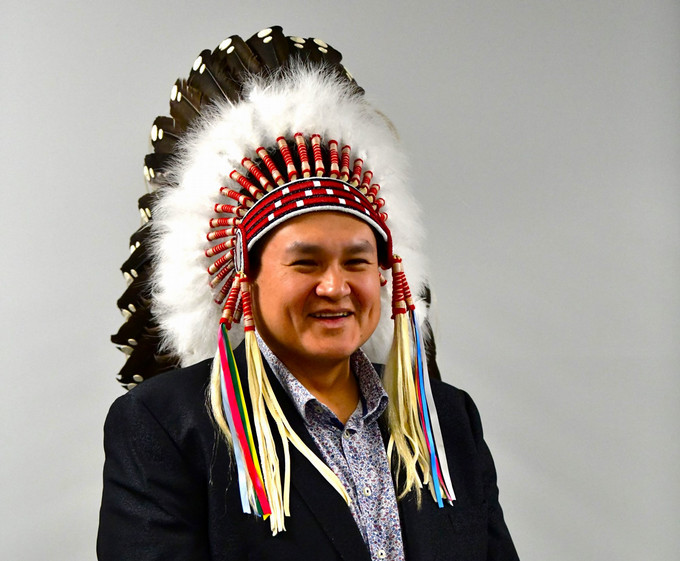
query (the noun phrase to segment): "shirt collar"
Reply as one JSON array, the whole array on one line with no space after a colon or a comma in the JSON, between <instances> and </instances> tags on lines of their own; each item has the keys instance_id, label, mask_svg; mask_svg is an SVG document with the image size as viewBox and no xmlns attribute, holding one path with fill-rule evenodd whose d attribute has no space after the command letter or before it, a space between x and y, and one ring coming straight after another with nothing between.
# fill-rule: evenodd
<instances>
[{"instance_id":1,"label":"shirt collar","mask_svg":"<svg viewBox=\"0 0 680 561\"><path fill-rule=\"evenodd\" d=\"M352 414L352 420L358 415L357 421L361 424L366 424L378 419L387 406L388 397L378 374L370 361L362 350L358 349L350 356L350 366L359 383L361 399L356 411ZM262 354L269 364L275 376L287 392L306 424L318 422L319 415L339 423L334 414L302 385L266 344L260 336L256 333L258 344Z\"/></svg>"}]
</instances>

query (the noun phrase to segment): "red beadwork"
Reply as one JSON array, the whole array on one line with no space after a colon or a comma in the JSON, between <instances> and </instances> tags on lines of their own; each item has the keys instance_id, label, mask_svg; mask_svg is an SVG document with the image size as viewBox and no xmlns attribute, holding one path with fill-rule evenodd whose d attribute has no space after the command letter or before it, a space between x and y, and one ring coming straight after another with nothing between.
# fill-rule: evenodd
<instances>
[{"instance_id":1,"label":"red beadwork","mask_svg":"<svg viewBox=\"0 0 680 561\"><path fill-rule=\"evenodd\" d=\"M351 147L348 145L344 145L342 149L341 159L340 176L339 178L343 181L347 181L349 177L349 171L350 159Z\"/></svg>"},{"instance_id":2,"label":"red beadwork","mask_svg":"<svg viewBox=\"0 0 680 561\"><path fill-rule=\"evenodd\" d=\"M361 179L361 176L363 164L363 159L357 158L354 162L353 172L350 180L350 184L357 188Z\"/></svg>"},{"instance_id":3,"label":"red beadwork","mask_svg":"<svg viewBox=\"0 0 680 561\"><path fill-rule=\"evenodd\" d=\"M216 204L214 208L215 212L218 213L234 214L242 218L246 213L246 209L241 206L237 206L225 204Z\"/></svg>"},{"instance_id":4,"label":"red beadwork","mask_svg":"<svg viewBox=\"0 0 680 561\"><path fill-rule=\"evenodd\" d=\"M208 257L212 257L216 255L220 254L229 249L235 246L235 238L231 238L226 241L215 246L209 248L205 250L205 255Z\"/></svg>"},{"instance_id":5,"label":"red beadwork","mask_svg":"<svg viewBox=\"0 0 680 561\"><path fill-rule=\"evenodd\" d=\"M246 236L250 236L251 228L258 229L261 221L277 220L288 212L287 205L306 201L294 193L310 188L315 180L310 176L315 173L322 183L326 177L339 180L350 183L368 199L369 206L360 194L340 185L328 185L321 197L329 198L328 204L336 204L338 198L363 212L369 213L377 222L384 222L388 215L379 211L385 201L377 197L381 185L371 184L374 174L364 168L364 161L360 158L355 159L350 170L352 152L350 145L344 145L339 153L337 140L328 140L330 171L325 168L323 157L324 146L320 134L308 136L298 132L294 136L295 149L301 165L297 170L291 147L283 136L278 137L276 148L285 164L285 173L283 166L279 169L273 159L264 147L259 147L256 152L261 161L256 164L251 158L243 158L241 164L247 172L248 177L233 169L229 177L243 189L222 187L221 192L239 204L217 204L213 207L216 213L236 215L210 219L210 227L214 229L206 234L208 241L224 240L205 251L205 255L216 259L209 267L211 289L217 290L216 301L221 303L230 293L236 301L225 304L224 324L236 321L243 302L243 294L248 292L245 319L251 315L249 290L242 290L240 281L235 281L234 260L237 226L243 227ZM405 313L411 298L403 273L394 275L394 313ZM258 203L266 193L289 182L294 182L280 197ZM317 206L326 203L317 197L313 204ZM381 275L381 284L387 283ZM304 179L299 178L301 169Z\"/></svg>"},{"instance_id":6,"label":"red beadwork","mask_svg":"<svg viewBox=\"0 0 680 561\"><path fill-rule=\"evenodd\" d=\"M241 163L244 168L254 177L256 178L264 190L267 192L271 191L274 188L272 184L269 180L251 160L247 158L244 158ZM258 188L258 193L254 195L256 199L260 199L263 195L262 191Z\"/></svg>"},{"instance_id":7,"label":"red beadwork","mask_svg":"<svg viewBox=\"0 0 680 561\"><path fill-rule=\"evenodd\" d=\"M391 318L393 319L398 314L407 313L407 307L404 301L403 294L404 293L397 288L397 281L393 279L393 290L392 309L392 313Z\"/></svg>"},{"instance_id":8,"label":"red beadwork","mask_svg":"<svg viewBox=\"0 0 680 561\"><path fill-rule=\"evenodd\" d=\"M250 195L252 199L258 199L262 197L264 193L262 189L258 186L249 181L246 177L241 174L237 170L233 170L230 174L230 178L235 181L239 183L240 186L247 190ZM222 188L222 192L228 188Z\"/></svg>"},{"instance_id":9,"label":"red beadwork","mask_svg":"<svg viewBox=\"0 0 680 561\"><path fill-rule=\"evenodd\" d=\"M211 288L214 288L223 280L230 274L232 273L234 267L233 260L224 265L211 279L209 285L210 283Z\"/></svg>"},{"instance_id":10,"label":"red beadwork","mask_svg":"<svg viewBox=\"0 0 680 561\"><path fill-rule=\"evenodd\" d=\"M256 198L259 193L261 197L261 190L257 186L252 183L244 176L234 169L230 174L230 178L238 183L252 195L252 197L248 197L248 199ZM226 194L224 190L228 190L230 188L225 187L221 188L221 193Z\"/></svg>"},{"instance_id":11,"label":"red beadwork","mask_svg":"<svg viewBox=\"0 0 680 561\"><path fill-rule=\"evenodd\" d=\"M230 286L232 286L228 283L225 283L220 290L216 296L214 300L215 303L220 304L224 301L225 298Z\"/></svg>"},{"instance_id":12,"label":"red beadwork","mask_svg":"<svg viewBox=\"0 0 680 561\"><path fill-rule=\"evenodd\" d=\"M377 197L377 195L380 189L380 185L378 184L374 184L369 187L367 194L367 198L373 202Z\"/></svg>"},{"instance_id":13,"label":"red beadwork","mask_svg":"<svg viewBox=\"0 0 680 561\"><path fill-rule=\"evenodd\" d=\"M394 318L396 314L406 313L407 307L405 300L403 273L402 259L395 255L393 256L392 275L392 318Z\"/></svg>"},{"instance_id":14,"label":"red beadwork","mask_svg":"<svg viewBox=\"0 0 680 561\"><path fill-rule=\"evenodd\" d=\"M241 278L239 274L236 274L231 283L226 283L222 290L226 293L228 290L228 296L223 308L222 318L230 323L232 321L240 290L240 282ZM228 287L225 292L225 287Z\"/></svg>"},{"instance_id":15,"label":"red beadwork","mask_svg":"<svg viewBox=\"0 0 680 561\"><path fill-rule=\"evenodd\" d=\"M209 232L206 237L207 237L208 241L213 241L217 239L233 236L235 233L235 227L231 227L231 228L219 230L217 231Z\"/></svg>"},{"instance_id":16,"label":"red beadwork","mask_svg":"<svg viewBox=\"0 0 680 561\"><path fill-rule=\"evenodd\" d=\"M325 167L323 161L321 146L321 138L319 134L313 134L311 137L311 142L313 153L314 158L315 174L318 178L325 174Z\"/></svg>"},{"instance_id":17,"label":"red beadwork","mask_svg":"<svg viewBox=\"0 0 680 561\"><path fill-rule=\"evenodd\" d=\"M338 143L336 140L330 140L328 144L330 156L330 178L338 178L340 173L339 166Z\"/></svg>"},{"instance_id":18,"label":"red beadwork","mask_svg":"<svg viewBox=\"0 0 680 561\"><path fill-rule=\"evenodd\" d=\"M216 273L219 269L229 261L233 259L233 249L226 254L222 256L210 265L208 269L209 274L212 275Z\"/></svg>"},{"instance_id":19,"label":"red beadwork","mask_svg":"<svg viewBox=\"0 0 680 561\"><path fill-rule=\"evenodd\" d=\"M242 305L244 325L244 331L254 331L254 324L252 316L251 303L251 297L249 287L249 283L245 277L242 281Z\"/></svg>"},{"instance_id":20,"label":"red beadwork","mask_svg":"<svg viewBox=\"0 0 680 561\"><path fill-rule=\"evenodd\" d=\"M231 217L227 218L215 218L210 220L210 228L214 228L226 226L235 226L241 223L241 219L236 217Z\"/></svg>"},{"instance_id":21,"label":"red beadwork","mask_svg":"<svg viewBox=\"0 0 680 561\"><path fill-rule=\"evenodd\" d=\"M252 197L236 191L227 187L220 188L222 194L238 202L241 206L249 208L253 205L254 201ZM237 171L233 173L238 173Z\"/></svg>"},{"instance_id":22,"label":"red beadwork","mask_svg":"<svg viewBox=\"0 0 680 561\"><path fill-rule=\"evenodd\" d=\"M369 170L367 170L364 174L363 179L360 186L360 189L362 193L367 194L369 189L370 183L373 177L373 173Z\"/></svg>"},{"instance_id":23,"label":"red beadwork","mask_svg":"<svg viewBox=\"0 0 680 561\"><path fill-rule=\"evenodd\" d=\"M400 270L395 277L394 283L398 283L399 287L399 291L406 305L409 310L414 310L415 306L413 301L412 296L406 277L404 270L402 265Z\"/></svg>"},{"instance_id":24,"label":"red beadwork","mask_svg":"<svg viewBox=\"0 0 680 561\"><path fill-rule=\"evenodd\" d=\"M297 171L294 165L292 155L289 148L285 137L281 136L277 138L278 146L283 159L286 166L286 172L288 176L288 181L295 181L298 177Z\"/></svg>"},{"instance_id":25,"label":"red beadwork","mask_svg":"<svg viewBox=\"0 0 680 561\"><path fill-rule=\"evenodd\" d=\"M308 157L307 149L304 136L302 133L296 133L294 137L301 165L301 171L304 178L310 177L311 173L311 169Z\"/></svg>"},{"instance_id":26,"label":"red beadwork","mask_svg":"<svg viewBox=\"0 0 680 561\"><path fill-rule=\"evenodd\" d=\"M280 186L286 182L283 177L276 166L276 165L264 147L259 147L256 152L263 162L269 171L275 183Z\"/></svg>"}]
</instances>

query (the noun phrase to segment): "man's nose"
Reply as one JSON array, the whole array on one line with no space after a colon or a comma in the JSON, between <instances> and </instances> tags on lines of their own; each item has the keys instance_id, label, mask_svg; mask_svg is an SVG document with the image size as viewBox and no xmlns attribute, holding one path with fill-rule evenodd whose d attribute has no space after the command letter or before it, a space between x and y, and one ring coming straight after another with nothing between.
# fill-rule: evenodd
<instances>
[{"instance_id":1,"label":"man's nose","mask_svg":"<svg viewBox=\"0 0 680 561\"><path fill-rule=\"evenodd\" d=\"M321 297L333 299L338 299L350 294L351 290L345 273L340 266L329 266L322 274L316 288L316 294Z\"/></svg>"}]
</instances>

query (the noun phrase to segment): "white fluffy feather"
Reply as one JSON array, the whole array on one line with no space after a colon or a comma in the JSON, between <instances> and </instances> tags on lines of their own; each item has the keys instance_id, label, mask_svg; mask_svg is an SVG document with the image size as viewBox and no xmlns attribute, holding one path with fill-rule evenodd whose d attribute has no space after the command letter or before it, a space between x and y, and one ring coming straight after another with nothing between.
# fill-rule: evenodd
<instances>
[{"instance_id":1,"label":"white fluffy feather","mask_svg":"<svg viewBox=\"0 0 680 561\"><path fill-rule=\"evenodd\" d=\"M298 65L271 79L254 78L244 89L244 100L236 105L226 102L209 112L192 133L188 134L171 174L178 187L167 187L154 210L154 252L157 265L154 282L155 313L164 336L165 347L178 354L184 366L214 356L217 343L217 328L222 308L215 303L207 271L209 260L203 253L208 245L206 238L215 203L225 202L219 188L230 184L229 173L234 169L241 170L240 162L244 156L255 157L255 149L260 146L273 146L278 136L292 137L295 132L320 134L326 141L331 138L352 146L352 158L363 157L366 168L374 172L373 182L381 185L380 195L386 200L387 224L392 233L395 253L401 255L412 292L417 301L418 315L422 322L427 312L424 303L418 298L426 281L426 266L422 250L423 229L421 225L419 207L409 190L405 159L391 125L362 95L355 94L347 83L317 67ZM378 328L364 348L372 361L385 362L392 341L393 327L391 319L391 285L389 281L382 298L382 316ZM242 331L232 329L232 343L236 344L242 337Z\"/></svg>"}]
</instances>

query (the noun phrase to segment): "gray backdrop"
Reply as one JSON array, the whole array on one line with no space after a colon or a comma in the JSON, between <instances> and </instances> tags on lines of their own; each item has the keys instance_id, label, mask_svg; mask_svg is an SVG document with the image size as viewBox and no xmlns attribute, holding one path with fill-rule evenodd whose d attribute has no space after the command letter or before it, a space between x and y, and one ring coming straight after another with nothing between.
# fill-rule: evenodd
<instances>
[{"instance_id":1,"label":"gray backdrop","mask_svg":"<svg viewBox=\"0 0 680 561\"><path fill-rule=\"evenodd\" d=\"M288 33L323 38L344 52L345 62L370 95L394 121L411 153L431 239L432 281L438 297L438 336L445 379L470 391L478 403L496 461L505 514L523 560L670 560L680 558L679 405L679 293L680 5L672 0L452 2L190 2L24 2L1 0L1 170L2 340L0 550L1 559L93 560L102 464L101 427L110 402L122 392L113 378L124 358L107 340L121 323L115 303L125 284L117 269L126 257L128 237L139 224L135 201L145 190L141 169L153 117L166 113L169 90L176 77L186 76L196 55L234 32L247 36L268 25L281 24Z\"/></svg>"}]
</instances>

